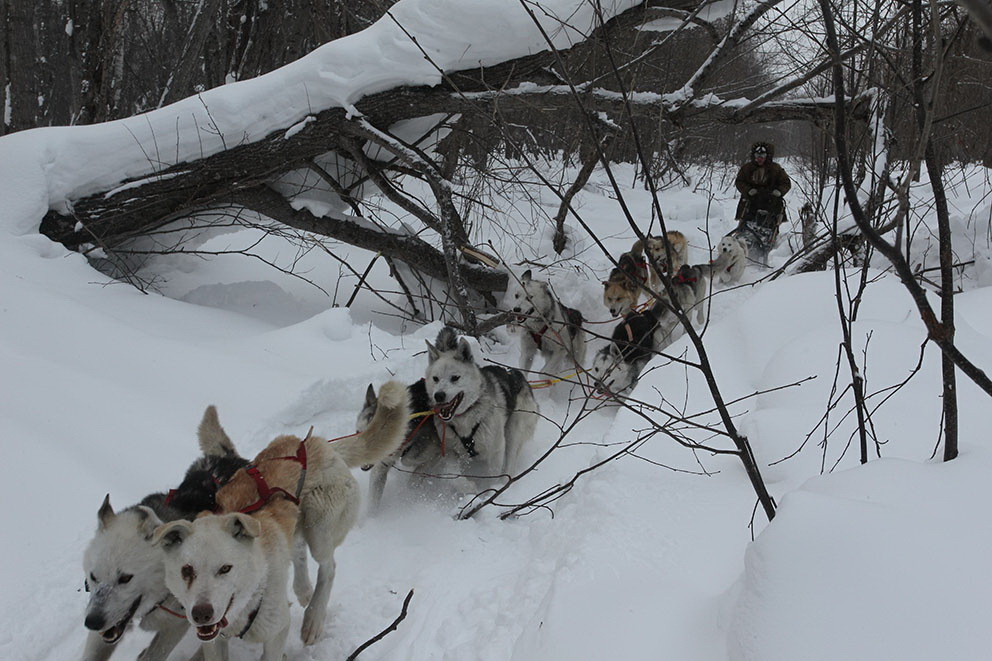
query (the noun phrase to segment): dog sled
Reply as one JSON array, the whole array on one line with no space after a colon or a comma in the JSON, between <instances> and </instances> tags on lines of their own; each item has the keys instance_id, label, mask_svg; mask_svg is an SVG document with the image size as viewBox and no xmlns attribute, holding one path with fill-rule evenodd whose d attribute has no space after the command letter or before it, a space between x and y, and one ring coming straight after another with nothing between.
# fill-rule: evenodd
<instances>
[{"instance_id":1,"label":"dog sled","mask_svg":"<svg viewBox=\"0 0 992 661\"><path fill-rule=\"evenodd\" d=\"M785 204L783 198L773 195L771 191L761 191L755 195L746 198L741 216L738 220L738 226L731 234L743 237L748 247L748 259L767 266L767 255L775 245L778 237L780 224L786 220Z\"/></svg>"}]
</instances>

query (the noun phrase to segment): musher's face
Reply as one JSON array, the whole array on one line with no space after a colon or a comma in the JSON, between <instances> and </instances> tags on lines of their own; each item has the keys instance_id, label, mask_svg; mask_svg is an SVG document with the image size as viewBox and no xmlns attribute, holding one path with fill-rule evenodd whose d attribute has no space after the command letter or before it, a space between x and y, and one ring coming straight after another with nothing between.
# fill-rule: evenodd
<instances>
[{"instance_id":1,"label":"musher's face","mask_svg":"<svg viewBox=\"0 0 992 661\"><path fill-rule=\"evenodd\" d=\"M766 159L766 154L762 154L758 153L760 154L755 154L754 159L755 163L760 166L761 166L765 163Z\"/></svg>"}]
</instances>

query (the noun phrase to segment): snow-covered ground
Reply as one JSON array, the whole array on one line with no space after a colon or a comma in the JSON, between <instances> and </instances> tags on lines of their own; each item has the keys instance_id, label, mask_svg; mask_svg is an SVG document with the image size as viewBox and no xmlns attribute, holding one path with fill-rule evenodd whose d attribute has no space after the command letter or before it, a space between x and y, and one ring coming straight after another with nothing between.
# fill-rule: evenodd
<instances>
[{"instance_id":1,"label":"snow-covered ground","mask_svg":"<svg viewBox=\"0 0 992 661\"><path fill-rule=\"evenodd\" d=\"M341 659L392 622L409 590L415 591L406 620L360 658L429 660L683 659L697 661L985 659L991 646L992 582L984 565L992 541L986 396L959 377L961 457L947 465L932 459L940 428L939 355L927 346L919 373L894 392L918 364L925 333L907 294L894 277L875 271L852 332L867 383L880 458L859 467L848 396L823 421L822 416L850 380L837 348L841 340L831 272L761 280L768 272L749 267L744 286L714 292L705 339L724 400L729 401L780 507L774 523L767 525L741 466L733 457L685 447L663 433L652 435L631 453L584 476L552 506L503 522L492 507L467 522L454 520L459 503L444 484L414 488L401 473L390 477L381 514L363 517L340 549L328 625L316 646L304 649L297 635L302 611L294 604L289 659ZM148 166L130 123L20 133L0 140L0 435L5 460L0 495L5 511L0 547L0 659L76 659L85 640L82 553L96 526L96 511L107 492L118 508L176 484L197 452L195 429L205 405L214 404L241 453L251 456L279 432L336 436L352 432L367 383L417 379L425 368L424 340L434 338L440 326L402 326L373 298L361 298L352 310L332 306L339 264L319 251L308 253L298 265L331 295L244 257L151 259L143 274L157 284L149 295L107 280L84 260L36 232L43 213L67 198ZM967 184L951 188L956 248L964 266L963 292L956 297L959 347L985 370L992 364L992 271L989 258L990 188L986 171L972 168ZM609 406L586 412L565 444L503 499L519 503L615 452L650 426L638 411ZM650 416L678 436L720 448L727 444L710 433L712 400L699 375L679 363L658 358L632 396L662 410ZM669 226L688 235L693 263L709 259L709 246L731 228L732 194L698 180L695 187L665 191L660 199ZM608 322L599 298L609 262L575 227L571 258L547 272L561 298L595 322ZM575 203L614 256L629 248L633 237L602 172L597 172ZM521 230L495 247L510 264L550 255L550 228L527 229L531 209L510 199L503 218ZM534 461L584 405L548 388L536 393L546 417L524 459ZM214 121L238 125L248 87L241 83L208 93ZM519 353L513 336L502 331L477 346L480 358L515 366ZM196 100L165 108L144 124L162 145ZM206 238L205 247L223 250L256 239L248 229ZM649 195L634 185L623 194L636 218L651 218ZM150 637L134 630L120 643L119 658L134 658ZM291 259L296 249L273 239L257 249L274 260ZM258 136L289 118L257 113ZM233 659L257 658L259 650L234 641ZM291 72L318 76L324 54ZM537 192L530 203L554 211L558 198ZM197 646L189 636L171 658L187 658ZM695 358L683 340L668 353ZM923 256L928 239L920 231L913 253ZM351 263L364 265L371 256L351 249ZM443 3L403 1L413 11ZM781 263L789 252L787 237L772 263ZM253 85L282 86L277 74ZM634 183L632 171L621 167L619 181ZM608 335L609 322L591 327Z\"/></svg>"}]
</instances>

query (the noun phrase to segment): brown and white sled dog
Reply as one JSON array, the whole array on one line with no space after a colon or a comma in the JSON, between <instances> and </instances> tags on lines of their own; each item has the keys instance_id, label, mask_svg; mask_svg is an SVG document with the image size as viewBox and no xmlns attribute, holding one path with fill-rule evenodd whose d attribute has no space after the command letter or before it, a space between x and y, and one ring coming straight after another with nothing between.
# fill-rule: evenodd
<instances>
[{"instance_id":1,"label":"brown and white sled dog","mask_svg":"<svg viewBox=\"0 0 992 661\"><path fill-rule=\"evenodd\" d=\"M523 373L518 370L489 365L480 368L474 361L471 348L465 338L459 338L451 328L444 327L439 334L435 345L427 342L429 361L425 377L428 396L435 409L434 420L440 435L448 439L447 448L460 459L463 474L469 477L493 477L511 474L515 468L520 451L533 437L538 418L538 406Z\"/></svg>"},{"instance_id":2,"label":"brown and white sled dog","mask_svg":"<svg viewBox=\"0 0 992 661\"><path fill-rule=\"evenodd\" d=\"M152 543L153 531L164 521L191 519L200 511L215 509L216 489L247 463L236 451L230 440L204 436L201 422L200 447L204 455L190 465L180 486L168 493L152 493L133 506L116 513L107 495L98 511L98 527L84 554L85 587L90 596L85 617L85 625L89 630L82 658L86 661L106 660L134 621L140 621L140 628L156 632L149 645L140 655L146 661L164 661L189 628L180 607L165 585L161 550ZM208 408L207 417L216 412Z\"/></svg>"},{"instance_id":3,"label":"brown and white sled dog","mask_svg":"<svg viewBox=\"0 0 992 661\"><path fill-rule=\"evenodd\" d=\"M722 238L717 247L717 257L711 261L711 275L713 280L725 284L734 284L740 281L746 266L748 250L747 245L743 238L735 234L728 234Z\"/></svg>"},{"instance_id":4,"label":"brown and white sled dog","mask_svg":"<svg viewBox=\"0 0 992 661\"><path fill-rule=\"evenodd\" d=\"M311 434L304 439L289 435L278 436L252 461L250 468L240 470L216 493L217 505L225 514L206 514L192 522L176 521L158 527L154 539L164 550L165 583L185 609L187 619L196 629L206 658L226 658L227 639L235 636L263 644L263 659L281 659L290 618L285 584L290 562L294 565L294 593L305 608L301 636L305 644L315 643L322 631L335 572L334 550L342 543L357 518L360 509L359 488L350 468L380 461L401 446L410 412L405 386L392 380L381 387L376 413L365 432L332 443ZM316 586L311 587L305 552L294 552L294 535L304 541L319 566ZM227 437L219 422L205 433Z\"/></svg>"},{"instance_id":5,"label":"brown and white sled dog","mask_svg":"<svg viewBox=\"0 0 992 661\"><path fill-rule=\"evenodd\" d=\"M401 447L383 460L372 465L363 466L363 470L370 470L369 487L369 512L374 513L380 509L382 497L387 477L391 469L398 463L403 469L421 477L439 468L442 457L441 439L438 435L436 427L432 419L432 404L428 401L425 379L421 379L407 387L412 413L407 426L405 438ZM371 383L366 390L365 402L357 418L356 428L360 432L367 429L378 409L378 397Z\"/></svg>"},{"instance_id":6,"label":"brown and white sled dog","mask_svg":"<svg viewBox=\"0 0 992 661\"><path fill-rule=\"evenodd\" d=\"M563 305L554 295L548 282L532 278L532 273L529 269L520 276L519 281L511 284L505 295L503 307L514 315L514 323L521 329L521 371L530 373L535 356L539 351L544 359L542 373L558 377L570 371L574 371L585 362L586 348L586 335L582 325L584 321L581 312Z\"/></svg>"},{"instance_id":7,"label":"brown and white sled dog","mask_svg":"<svg viewBox=\"0 0 992 661\"><path fill-rule=\"evenodd\" d=\"M630 251L621 254L617 261L617 266L612 269L607 280L603 281L604 289L603 302L608 309L612 317L617 318L626 314L638 304L643 286L648 280L647 265L643 257L644 249L643 244L639 239L633 245Z\"/></svg>"},{"instance_id":8,"label":"brown and white sled dog","mask_svg":"<svg viewBox=\"0 0 992 661\"><path fill-rule=\"evenodd\" d=\"M645 245L650 282L651 287L657 291L662 287L661 276L678 272L682 265L687 264L688 252L688 243L683 233L674 230L668 232L663 236L648 236ZM660 274L655 265L661 268Z\"/></svg>"}]
</instances>

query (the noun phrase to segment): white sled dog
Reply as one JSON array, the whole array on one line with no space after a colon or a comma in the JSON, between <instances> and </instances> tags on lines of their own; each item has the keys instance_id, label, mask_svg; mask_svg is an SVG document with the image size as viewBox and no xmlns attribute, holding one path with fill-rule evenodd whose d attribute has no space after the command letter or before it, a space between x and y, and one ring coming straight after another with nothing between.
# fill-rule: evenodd
<instances>
[{"instance_id":1,"label":"white sled dog","mask_svg":"<svg viewBox=\"0 0 992 661\"><path fill-rule=\"evenodd\" d=\"M746 266L748 247L743 238L735 234L728 234L722 238L717 247L717 256L711 263L710 267L712 279L724 284L734 284L740 281Z\"/></svg>"},{"instance_id":2,"label":"white sled dog","mask_svg":"<svg viewBox=\"0 0 992 661\"><path fill-rule=\"evenodd\" d=\"M446 327L440 331L435 345L427 342L429 362L425 377L428 396L434 407L438 434L448 439L448 449L459 457L467 476L471 471L473 477L492 477L510 474L515 467L521 448L533 438L538 418L538 406L523 374L518 370L492 366L479 367L475 364L470 346L464 338L458 338L453 329Z\"/></svg>"},{"instance_id":3,"label":"white sled dog","mask_svg":"<svg viewBox=\"0 0 992 661\"><path fill-rule=\"evenodd\" d=\"M565 306L554 296L548 282L532 278L532 273L529 269L521 275L518 283L510 284L504 299L504 308L514 315L514 321L521 331L521 369L526 373L530 372L536 353L540 352L545 361L541 372L553 376L560 376L584 364L586 352L586 335L582 325L584 320L580 311Z\"/></svg>"},{"instance_id":4,"label":"white sled dog","mask_svg":"<svg viewBox=\"0 0 992 661\"><path fill-rule=\"evenodd\" d=\"M376 464L363 466L363 470L370 470L369 487L369 511L375 513L380 509L382 496L389 471L398 463L406 470L421 476L439 467L442 456L440 440L432 417L432 405L428 400L424 378L407 387L412 413L406 431L405 439L400 449ZM371 383L366 392L365 403L358 416L356 427L359 432L367 429L378 407L378 398Z\"/></svg>"},{"instance_id":5,"label":"white sled dog","mask_svg":"<svg viewBox=\"0 0 992 661\"><path fill-rule=\"evenodd\" d=\"M350 468L380 461L401 446L410 410L404 385L391 380L381 387L377 410L365 432L332 443L310 434L304 439L289 435L277 436L247 467L236 472L216 494L218 508L226 514L204 515L192 522L178 520L158 527L153 538L164 549L165 583L184 608L188 621L195 626L206 658L226 658L227 639L235 636L263 644L263 659L281 659L290 619L285 584L291 560L294 567L294 593L305 608L301 636L305 645L315 643L322 631L335 571L334 552L354 524L360 508L358 486ZM294 528L297 541L305 541L319 567L316 586L311 586L305 550L294 542ZM218 437L228 436L218 422L204 433Z\"/></svg>"},{"instance_id":6,"label":"white sled dog","mask_svg":"<svg viewBox=\"0 0 992 661\"><path fill-rule=\"evenodd\" d=\"M98 528L84 554L85 587L90 594L84 624L89 630L82 658L86 661L107 660L133 621L140 621L140 628L156 632L151 642L141 655L144 661L164 661L189 628L180 606L165 585L161 550L151 543L153 532L162 522L185 518L191 519L200 511L214 509L217 486L225 482L248 461L240 457L229 439L208 437L203 434L201 422L200 446L204 456L192 463L179 487L167 493L152 493L136 505L115 513L107 495L98 511ZM211 407L204 419L217 414Z\"/></svg>"},{"instance_id":7,"label":"white sled dog","mask_svg":"<svg viewBox=\"0 0 992 661\"><path fill-rule=\"evenodd\" d=\"M226 635L263 643L262 660L281 661L290 623L290 614L286 586L292 555L293 537L299 511L297 504L278 496L250 515L240 512L204 515L191 522L183 520L166 523L158 528L153 539L164 549L165 582L184 607L202 645L203 658L207 661L219 661L228 659Z\"/></svg>"}]
</instances>

